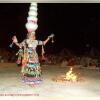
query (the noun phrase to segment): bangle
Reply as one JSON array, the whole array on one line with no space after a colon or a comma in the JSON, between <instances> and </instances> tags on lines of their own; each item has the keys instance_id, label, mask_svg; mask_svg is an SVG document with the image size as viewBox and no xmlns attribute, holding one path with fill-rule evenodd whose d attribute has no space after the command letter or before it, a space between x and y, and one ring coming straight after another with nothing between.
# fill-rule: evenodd
<instances>
[{"instance_id":1,"label":"bangle","mask_svg":"<svg viewBox=\"0 0 100 100\"><path fill-rule=\"evenodd\" d=\"M48 36L48 40L49 39L52 37Z\"/></svg>"}]
</instances>

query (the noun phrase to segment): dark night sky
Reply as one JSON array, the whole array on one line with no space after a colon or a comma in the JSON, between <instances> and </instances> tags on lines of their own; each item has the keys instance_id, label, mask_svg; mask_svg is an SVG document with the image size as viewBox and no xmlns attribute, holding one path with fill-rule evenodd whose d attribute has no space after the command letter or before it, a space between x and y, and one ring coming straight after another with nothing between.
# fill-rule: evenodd
<instances>
[{"instance_id":1,"label":"dark night sky","mask_svg":"<svg viewBox=\"0 0 100 100\"><path fill-rule=\"evenodd\" d=\"M62 49L63 48L68 48L75 51L79 51L79 52L85 49L86 48L86 44L88 44L91 46L89 47L94 47L100 50L100 34L99 36L100 32L100 4L76 4L62 3L56 4L58 3L50 4L45 4L42 3L38 4L38 23L37 38L43 40L49 35L53 32L55 35L55 43L53 44L49 43L48 48L52 47L54 49L52 50L58 51ZM25 37L27 32L25 28L25 24L27 20L26 21L28 14L29 4L17 3L12 4L8 3L9 4L0 4L0 47L5 47L6 49L9 45L11 41L11 37L14 35L16 35L17 36L19 41L22 41Z\"/></svg>"}]
</instances>

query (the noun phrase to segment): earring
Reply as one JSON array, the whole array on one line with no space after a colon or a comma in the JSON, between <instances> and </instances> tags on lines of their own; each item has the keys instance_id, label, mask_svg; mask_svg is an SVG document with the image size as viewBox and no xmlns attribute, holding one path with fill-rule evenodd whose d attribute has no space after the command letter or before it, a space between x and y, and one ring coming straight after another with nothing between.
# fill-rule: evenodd
<instances>
[{"instance_id":1,"label":"earring","mask_svg":"<svg viewBox=\"0 0 100 100\"><path fill-rule=\"evenodd\" d=\"M52 41L50 42L54 43L54 38L52 36Z\"/></svg>"}]
</instances>

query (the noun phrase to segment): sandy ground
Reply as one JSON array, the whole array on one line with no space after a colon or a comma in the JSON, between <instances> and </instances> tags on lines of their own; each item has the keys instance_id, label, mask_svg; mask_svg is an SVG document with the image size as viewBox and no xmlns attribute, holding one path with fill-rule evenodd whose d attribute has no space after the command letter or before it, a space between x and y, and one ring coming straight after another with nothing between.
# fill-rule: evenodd
<instances>
[{"instance_id":1,"label":"sandy ground","mask_svg":"<svg viewBox=\"0 0 100 100\"><path fill-rule=\"evenodd\" d=\"M75 72L80 73L80 76L82 80L78 82L56 82L51 79L55 78L57 76L61 75L67 72L70 69L63 67L63 68L58 65L52 65L42 66L42 70L43 72L42 76L43 78L43 82L39 85L34 87L30 87L30 86L23 83L21 78L20 75L20 67L19 67L14 63L0 63L0 95L7 94L22 94L26 95L31 94L35 96L39 96L54 97L62 97L66 96L75 97L100 97L100 69L83 69L78 68L74 69Z\"/></svg>"}]
</instances>

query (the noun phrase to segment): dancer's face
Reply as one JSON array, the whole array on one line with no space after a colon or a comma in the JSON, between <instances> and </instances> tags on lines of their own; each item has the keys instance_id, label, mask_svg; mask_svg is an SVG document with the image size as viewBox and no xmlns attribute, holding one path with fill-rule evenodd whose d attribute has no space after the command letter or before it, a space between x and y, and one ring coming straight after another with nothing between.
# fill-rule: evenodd
<instances>
[{"instance_id":1,"label":"dancer's face","mask_svg":"<svg viewBox=\"0 0 100 100\"><path fill-rule=\"evenodd\" d=\"M35 40L36 38L34 34L30 33L29 32L27 36L28 38L29 39Z\"/></svg>"}]
</instances>

